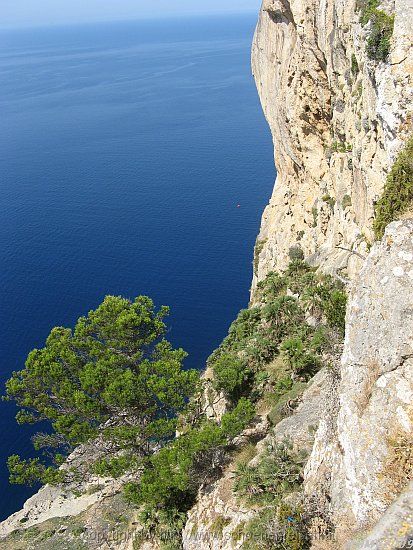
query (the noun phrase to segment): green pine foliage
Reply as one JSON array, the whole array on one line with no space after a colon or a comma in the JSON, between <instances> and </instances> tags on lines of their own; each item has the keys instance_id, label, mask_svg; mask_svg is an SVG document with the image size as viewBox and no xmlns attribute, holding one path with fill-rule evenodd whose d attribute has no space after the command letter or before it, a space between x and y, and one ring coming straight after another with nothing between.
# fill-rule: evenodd
<instances>
[{"instance_id":1,"label":"green pine foliage","mask_svg":"<svg viewBox=\"0 0 413 550\"><path fill-rule=\"evenodd\" d=\"M388 175L382 196L375 206L375 218L373 227L377 241L383 237L386 226L397 218L411 208L413 201L413 136L411 136L403 149L399 154Z\"/></svg>"},{"instance_id":2,"label":"green pine foliage","mask_svg":"<svg viewBox=\"0 0 413 550\"><path fill-rule=\"evenodd\" d=\"M144 456L150 454L154 445L163 443L174 435L177 415L184 411L188 400L198 388L199 374L195 371L182 369L186 353L181 349L174 349L164 337L166 330L164 319L169 310L164 307L156 312L153 301L142 295L132 302L120 297L108 296L98 308L78 320L74 330L58 327L52 330L44 348L33 350L29 355L24 369L14 373L6 385L7 399L16 401L20 409L16 419L21 423L50 422L54 435L47 438L39 434L37 448L46 448L60 463L60 457L81 444L93 441L99 436L108 442L116 459L107 469L120 474L121 464L127 469L134 462L118 457L119 453L129 456ZM13 455L9 461L12 483L34 481L37 472L41 482L50 477L50 467L43 466L38 459L26 462Z\"/></svg>"},{"instance_id":3,"label":"green pine foliage","mask_svg":"<svg viewBox=\"0 0 413 550\"><path fill-rule=\"evenodd\" d=\"M210 421L203 421L172 441L158 452L152 455L148 460L147 466L138 483L129 483L126 488L126 495L132 502L145 505L157 509L165 509L176 508L184 512L192 506L201 482L209 476L213 476L215 467L219 470L222 465L220 459L233 438L249 425L255 415L255 406L248 400L242 397L233 409L224 415L220 425Z\"/></svg>"}]
</instances>

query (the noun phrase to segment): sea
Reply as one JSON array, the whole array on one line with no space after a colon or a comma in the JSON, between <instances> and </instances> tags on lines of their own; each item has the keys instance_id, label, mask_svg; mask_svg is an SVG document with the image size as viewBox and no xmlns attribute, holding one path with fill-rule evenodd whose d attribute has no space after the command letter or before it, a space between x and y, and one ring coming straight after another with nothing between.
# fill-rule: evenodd
<instances>
[{"instance_id":1,"label":"sea","mask_svg":"<svg viewBox=\"0 0 413 550\"><path fill-rule=\"evenodd\" d=\"M107 294L133 297L142 294L151 296L157 305L170 305L168 339L189 353L186 366L202 369L209 354L218 346L239 310L247 306L252 275L253 248L264 206L268 203L275 176L271 136L261 109L250 69L250 53L256 15L241 15L119 22L0 31L0 390L12 371L22 369L29 350L41 347L53 326L73 326L77 318L97 306ZM6 464L8 455L33 456L30 427L19 427L14 420L16 410L13 403L0 402L0 521L18 509L37 488L9 485Z\"/></svg>"}]
</instances>

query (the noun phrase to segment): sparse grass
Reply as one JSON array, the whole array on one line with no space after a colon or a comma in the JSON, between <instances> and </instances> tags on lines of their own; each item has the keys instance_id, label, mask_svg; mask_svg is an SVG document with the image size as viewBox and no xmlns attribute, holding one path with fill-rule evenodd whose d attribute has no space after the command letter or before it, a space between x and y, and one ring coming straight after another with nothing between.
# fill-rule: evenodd
<instances>
[{"instance_id":1,"label":"sparse grass","mask_svg":"<svg viewBox=\"0 0 413 550\"><path fill-rule=\"evenodd\" d=\"M292 507L283 503L277 507L268 507L260 511L259 515L246 524L244 528L245 541L243 545L243 550L261 550L264 548L270 550L304 550L310 548L310 542L306 526L300 509Z\"/></svg>"},{"instance_id":2,"label":"sparse grass","mask_svg":"<svg viewBox=\"0 0 413 550\"><path fill-rule=\"evenodd\" d=\"M393 436L388 438L388 445L389 453L381 474L387 481L387 491L385 497L386 501L390 504L404 489L413 478L413 434L400 429Z\"/></svg>"},{"instance_id":3,"label":"sparse grass","mask_svg":"<svg viewBox=\"0 0 413 550\"><path fill-rule=\"evenodd\" d=\"M278 397L276 403L268 414L268 419L273 426L277 425L280 421L289 416L290 416L297 405L300 398L307 386L308 385L302 382L291 383L291 389L282 395Z\"/></svg>"},{"instance_id":4,"label":"sparse grass","mask_svg":"<svg viewBox=\"0 0 413 550\"><path fill-rule=\"evenodd\" d=\"M253 443L249 443L240 449L240 450L234 457L234 462L237 464L247 464L256 456L257 452L257 447Z\"/></svg>"},{"instance_id":5,"label":"sparse grass","mask_svg":"<svg viewBox=\"0 0 413 550\"><path fill-rule=\"evenodd\" d=\"M370 402L375 384L380 375L380 370L378 362L374 360L367 365L367 374L359 393L357 397L357 405L360 415L362 415Z\"/></svg>"},{"instance_id":6,"label":"sparse grass","mask_svg":"<svg viewBox=\"0 0 413 550\"><path fill-rule=\"evenodd\" d=\"M257 239L254 250L254 273L257 273L258 269L259 261L259 257L267 241L267 239L263 239L261 240Z\"/></svg>"},{"instance_id":7,"label":"sparse grass","mask_svg":"<svg viewBox=\"0 0 413 550\"><path fill-rule=\"evenodd\" d=\"M223 533L224 528L228 525L229 525L231 521L230 518L225 517L221 515L218 515L214 520L210 526L210 530L214 537L221 537Z\"/></svg>"},{"instance_id":8,"label":"sparse grass","mask_svg":"<svg viewBox=\"0 0 413 550\"><path fill-rule=\"evenodd\" d=\"M73 536L78 537L82 535L86 530L85 527L81 526L75 526L72 530L71 532Z\"/></svg>"},{"instance_id":9,"label":"sparse grass","mask_svg":"<svg viewBox=\"0 0 413 550\"><path fill-rule=\"evenodd\" d=\"M231 538L232 538L233 543L237 543L240 540L244 533L245 529L246 522L244 521L239 522L232 532Z\"/></svg>"}]
</instances>

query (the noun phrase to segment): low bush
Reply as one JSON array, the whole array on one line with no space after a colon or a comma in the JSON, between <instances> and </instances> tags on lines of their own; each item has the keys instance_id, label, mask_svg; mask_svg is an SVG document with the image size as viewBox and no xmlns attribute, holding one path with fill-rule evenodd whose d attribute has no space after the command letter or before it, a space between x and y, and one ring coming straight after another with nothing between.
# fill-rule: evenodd
<instances>
[{"instance_id":1,"label":"low bush","mask_svg":"<svg viewBox=\"0 0 413 550\"><path fill-rule=\"evenodd\" d=\"M244 430L255 416L255 408L251 402L242 397L233 410L224 415L220 425L210 421L205 422L172 441L148 459L147 466L141 477L139 484L130 483L125 487L126 496L130 501L159 509L177 509L185 513L192 505L200 484L214 475L221 467L225 448L233 438Z\"/></svg>"},{"instance_id":2,"label":"low bush","mask_svg":"<svg viewBox=\"0 0 413 550\"><path fill-rule=\"evenodd\" d=\"M382 196L375 206L375 218L373 226L376 239L382 239L386 226L408 210L412 206L413 200L413 136L411 136L403 149L399 154L388 175Z\"/></svg>"},{"instance_id":3,"label":"low bush","mask_svg":"<svg viewBox=\"0 0 413 550\"><path fill-rule=\"evenodd\" d=\"M308 350L308 345L301 336L295 336L294 337L288 338L282 343L280 349L286 354L288 361L293 373L298 376L308 379L312 377L317 372L321 366L321 359L314 354L311 350Z\"/></svg>"},{"instance_id":4,"label":"low bush","mask_svg":"<svg viewBox=\"0 0 413 550\"><path fill-rule=\"evenodd\" d=\"M156 539L161 550L181 550L182 546L181 539L181 534L186 522L186 514L176 509L158 510L151 508L144 508L139 515L139 520L141 527L133 542L133 548L137 550L141 548L147 542Z\"/></svg>"},{"instance_id":5,"label":"low bush","mask_svg":"<svg viewBox=\"0 0 413 550\"><path fill-rule=\"evenodd\" d=\"M379 4L379 0L361 0L359 7L361 11L360 16L360 23L364 26L370 23L369 33L366 48L367 54L371 60L387 62L390 50L390 42L393 34L394 26L394 16L390 16L382 10L378 9Z\"/></svg>"},{"instance_id":6,"label":"low bush","mask_svg":"<svg viewBox=\"0 0 413 550\"><path fill-rule=\"evenodd\" d=\"M296 260L304 260L304 253L300 246L296 245L289 248L289 257L291 261Z\"/></svg>"},{"instance_id":7,"label":"low bush","mask_svg":"<svg viewBox=\"0 0 413 550\"><path fill-rule=\"evenodd\" d=\"M248 522L243 528L243 533L238 537L245 536L245 541L242 547L245 550L262 550L262 548L270 550L305 550L311 548L310 539L306 525L300 508L294 508L284 503L277 507L268 507L260 511L259 515Z\"/></svg>"},{"instance_id":8,"label":"low bush","mask_svg":"<svg viewBox=\"0 0 413 550\"><path fill-rule=\"evenodd\" d=\"M251 368L248 367L245 360L241 360L235 353L225 352L218 357L214 363L214 385L217 390L223 391L227 398L235 401L248 392L253 381L254 374Z\"/></svg>"},{"instance_id":9,"label":"low bush","mask_svg":"<svg viewBox=\"0 0 413 550\"><path fill-rule=\"evenodd\" d=\"M350 195L347 194L343 197L342 202L342 208L344 209L352 206L352 200Z\"/></svg>"},{"instance_id":10,"label":"low bush","mask_svg":"<svg viewBox=\"0 0 413 550\"><path fill-rule=\"evenodd\" d=\"M353 53L351 57L351 71L353 75L353 76L357 76L357 75L359 72L359 66L355 54Z\"/></svg>"},{"instance_id":11,"label":"low bush","mask_svg":"<svg viewBox=\"0 0 413 550\"><path fill-rule=\"evenodd\" d=\"M288 442L281 443L274 449L265 453L261 458L260 462L254 467L244 463L239 463L234 473L235 477L234 484L234 491L237 496L252 504L257 503L263 504L277 502L285 495L298 488L302 481L302 473L304 461L304 456L294 452Z\"/></svg>"}]
</instances>

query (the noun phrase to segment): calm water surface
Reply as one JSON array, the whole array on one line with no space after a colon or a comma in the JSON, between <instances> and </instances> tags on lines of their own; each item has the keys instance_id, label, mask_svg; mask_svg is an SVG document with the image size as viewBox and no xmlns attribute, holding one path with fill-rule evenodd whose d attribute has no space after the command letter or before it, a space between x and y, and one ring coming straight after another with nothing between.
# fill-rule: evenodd
<instances>
[{"instance_id":1,"label":"calm water surface","mask_svg":"<svg viewBox=\"0 0 413 550\"><path fill-rule=\"evenodd\" d=\"M223 18L191 19L0 32L0 178L1 200L0 343L2 388L11 371L22 368L28 351L42 345L53 325L71 326L79 316L98 305L106 294L119 294L132 298L141 293L150 295L157 303L171 306L169 339L189 352L188 366L202 367L207 356L219 343L239 309L247 305L253 246L263 208L268 199L274 178L271 139L259 105L250 70L250 45L255 23L254 16ZM2 403L0 450L0 519L17 510L32 490L8 485L5 459L13 453L31 456L30 429L16 426L14 406Z\"/></svg>"}]
</instances>

